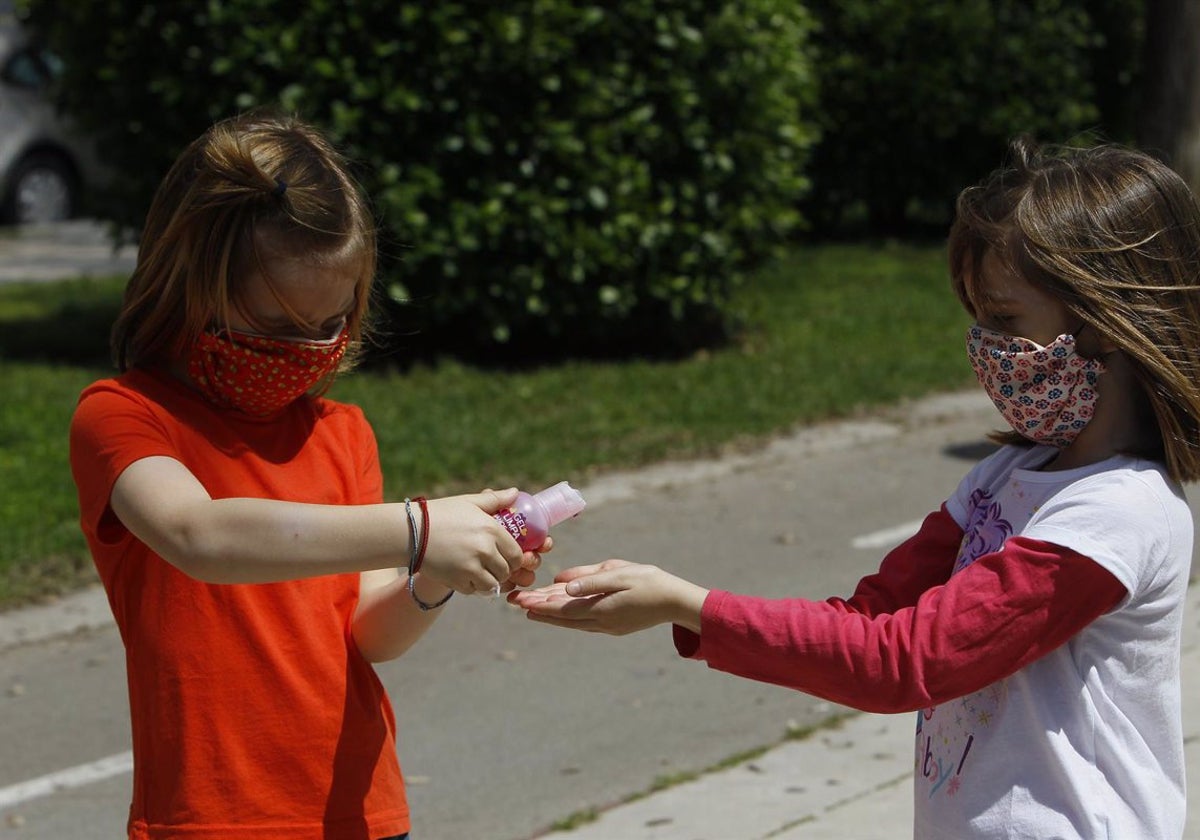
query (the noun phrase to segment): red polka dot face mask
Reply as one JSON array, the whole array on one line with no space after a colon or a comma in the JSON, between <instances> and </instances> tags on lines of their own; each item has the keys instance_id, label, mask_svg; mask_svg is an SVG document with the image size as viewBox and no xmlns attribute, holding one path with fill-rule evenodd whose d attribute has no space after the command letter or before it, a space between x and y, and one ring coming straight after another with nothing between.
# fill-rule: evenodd
<instances>
[{"instance_id":1,"label":"red polka dot face mask","mask_svg":"<svg viewBox=\"0 0 1200 840\"><path fill-rule=\"evenodd\" d=\"M187 371L194 385L216 405L235 409L251 416L262 417L275 413L307 393L323 379L336 370L346 351L350 334L344 324L334 337L325 340L283 339L235 331L204 332L199 338L187 357Z\"/></svg>"}]
</instances>

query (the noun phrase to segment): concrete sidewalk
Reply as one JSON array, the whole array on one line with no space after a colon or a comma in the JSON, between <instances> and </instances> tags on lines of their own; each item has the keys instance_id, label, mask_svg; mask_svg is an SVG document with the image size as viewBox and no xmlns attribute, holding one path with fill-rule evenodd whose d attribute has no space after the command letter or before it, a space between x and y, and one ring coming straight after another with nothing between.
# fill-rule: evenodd
<instances>
[{"instance_id":1,"label":"concrete sidewalk","mask_svg":"<svg viewBox=\"0 0 1200 840\"><path fill-rule=\"evenodd\" d=\"M545 836L567 840L827 840L899 840L910 837L913 814L912 782L914 715L855 714L835 726L783 744L755 758L600 813L598 819L574 830ZM1194 780L1200 777L1200 585L1190 588L1183 637L1182 682L1185 746L1188 776L1188 817L1184 838L1200 839L1200 793Z\"/></svg>"}]
</instances>

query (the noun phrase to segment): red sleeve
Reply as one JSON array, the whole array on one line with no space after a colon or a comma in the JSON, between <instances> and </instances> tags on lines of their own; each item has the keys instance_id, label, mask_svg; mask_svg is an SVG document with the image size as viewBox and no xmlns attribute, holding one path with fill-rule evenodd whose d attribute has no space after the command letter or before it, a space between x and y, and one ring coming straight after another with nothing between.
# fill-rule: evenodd
<instances>
[{"instance_id":1,"label":"red sleeve","mask_svg":"<svg viewBox=\"0 0 1200 840\"><path fill-rule=\"evenodd\" d=\"M359 423L359 431L357 439L360 450L358 454L360 464L358 504L376 504L384 501L384 484L377 440L373 430L361 409L354 407Z\"/></svg>"},{"instance_id":2,"label":"red sleeve","mask_svg":"<svg viewBox=\"0 0 1200 840\"><path fill-rule=\"evenodd\" d=\"M927 589L913 605L874 615L855 609L855 599L818 602L796 599L773 600L713 591L704 602L699 639L681 628L675 628L676 645L681 654L704 660L714 669L799 690L864 711L894 713L929 707L980 689L1011 674L1067 641L1124 597L1125 589L1110 572L1085 556L1052 544L1015 536L999 551L983 556L944 583Z\"/></svg>"},{"instance_id":3,"label":"red sleeve","mask_svg":"<svg viewBox=\"0 0 1200 840\"><path fill-rule=\"evenodd\" d=\"M84 390L72 418L69 436L69 455L72 472L78 493L82 529L103 542L112 542L124 535L124 528L110 511L109 501L113 484L127 467L141 458L157 455L175 455L175 447L165 429L140 397L111 380L103 380Z\"/></svg>"},{"instance_id":4,"label":"red sleeve","mask_svg":"<svg viewBox=\"0 0 1200 840\"><path fill-rule=\"evenodd\" d=\"M882 562L878 572L862 579L848 602L830 602L844 605L846 610L872 616L893 612L902 607L915 605L922 594L933 586L945 583L950 577L962 540L963 530L943 506L927 516L917 533L887 554Z\"/></svg>"}]
</instances>

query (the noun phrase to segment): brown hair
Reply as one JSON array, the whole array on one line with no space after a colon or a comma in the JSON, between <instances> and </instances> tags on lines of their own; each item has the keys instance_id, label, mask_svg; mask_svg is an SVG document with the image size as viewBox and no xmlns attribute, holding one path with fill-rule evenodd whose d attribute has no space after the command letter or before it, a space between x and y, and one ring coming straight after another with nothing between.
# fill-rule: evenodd
<instances>
[{"instance_id":1,"label":"brown hair","mask_svg":"<svg viewBox=\"0 0 1200 840\"><path fill-rule=\"evenodd\" d=\"M341 369L351 368L362 341L376 261L375 227L366 199L350 175L346 162L318 130L294 117L268 112L253 112L216 123L181 153L160 185L150 207L140 242L138 259L111 335L111 350L119 370L175 360L207 329L215 325L227 326L231 309L239 305L246 276L257 269L271 285L264 267L264 257L279 256L343 268L356 276L355 309L346 317L351 345ZM297 326L308 327L293 313Z\"/></svg>"},{"instance_id":2,"label":"brown hair","mask_svg":"<svg viewBox=\"0 0 1200 840\"><path fill-rule=\"evenodd\" d=\"M1042 150L1024 136L1011 143L1008 164L960 194L949 240L949 263L954 289L968 311L973 313L966 287L978 273L985 253L991 249L1023 278L1061 299L1072 313L1110 340L1130 359L1159 435L1156 451L1130 453L1164 460L1172 477L1184 482L1200 478L1200 284L1200 208L1185 182L1168 167L1144 153L1113 145Z\"/></svg>"}]
</instances>

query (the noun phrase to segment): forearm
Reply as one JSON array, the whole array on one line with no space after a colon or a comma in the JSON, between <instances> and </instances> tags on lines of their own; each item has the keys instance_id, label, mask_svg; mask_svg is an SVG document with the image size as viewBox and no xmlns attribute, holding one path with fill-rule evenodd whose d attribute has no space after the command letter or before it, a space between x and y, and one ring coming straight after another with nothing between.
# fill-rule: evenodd
<instances>
[{"instance_id":1,"label":"forearm","mask_svg":"<svg viewBox=\"0 0 1200 840\"><path fill-rule=\"evenodd\" d=\"M192 576L210 583L258 583L282 581L321 575L380 569L406 564L409 551L409 536L403 505L387 504L352 506L319 505L248 498L199 501L180 515L172 527L157 529L154 539L161 544L151 546L167 560Z\"/></svg>"},{"instance_id":2,"label":"forearm","mask_svg":"<svg viewBox=\"0 0 1200 840\"><path fill-rule=\"evenodd\" d=\"M425 545L423 573L460 592L486 591L508 578L523 556L520 548L493 514L514 501L516 488L431 500L426 504L315 504L256 498L213 498L185 466L174 459L155 455L132 463L116 480L109 496L111 509L127 530L170 563L192 577L211 583L262 583L407 566L414 530Z\"/></svg>"},{"instance_id":3,"label":"forearm","mask_svg":"<svg viewBox=\"0 0 1200 840\"><path fill-rule=\"evenodd\" d=\"M715 593L706 604L699 638L676 632L676 645L682 655L705 659L713 668L753 679L783 685L866 711L889 713L914 710L968 694L1005 677L1057 647L1113 606L1125 590L1109 572L1089 559L1067 549L1018 537L1009 540L1001 551L981 557L946 583L925 592L915 605L884 615L861 614L839 599L822 602L793 599L779 600Z\"/></svg>"},{"instance_id":4,"label":"forearm","mask_svg":"<svg viewBox=\"0 0 1200 840\"><path fill-rule=\"evenodd\" d=\"M390 570L367 572L362 577L360 600L352 623L352 635L359 649L368 661L379 662L396 658L404 654L429 628L442 612L442 608L421 610L409 593L407 587L407 573ZM450 590L418 573L413 582L416 595L426 604L438 603Z\"/></svg>"}]
</instances>

